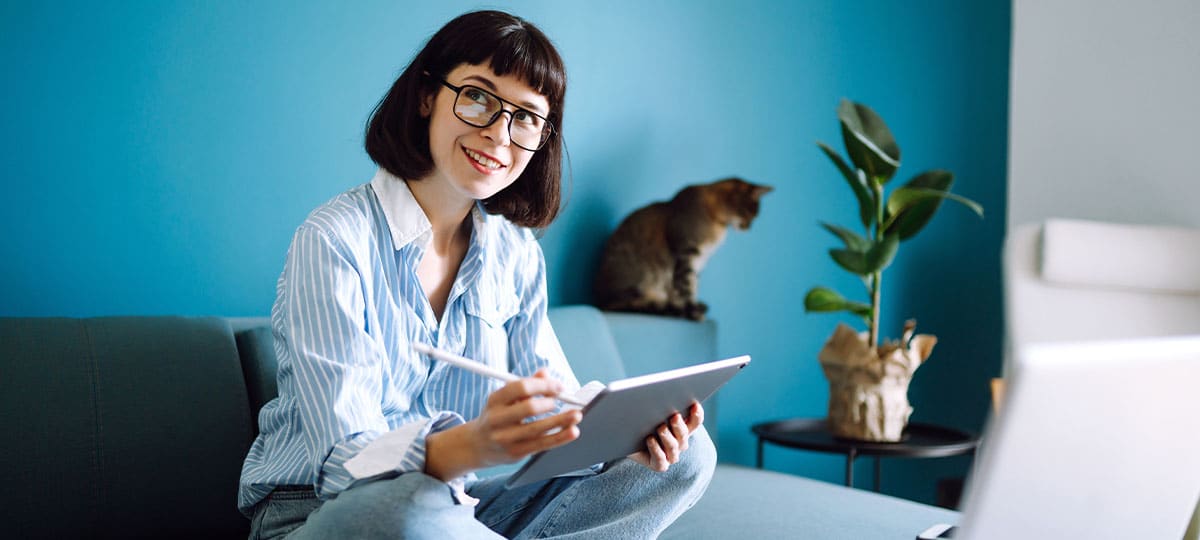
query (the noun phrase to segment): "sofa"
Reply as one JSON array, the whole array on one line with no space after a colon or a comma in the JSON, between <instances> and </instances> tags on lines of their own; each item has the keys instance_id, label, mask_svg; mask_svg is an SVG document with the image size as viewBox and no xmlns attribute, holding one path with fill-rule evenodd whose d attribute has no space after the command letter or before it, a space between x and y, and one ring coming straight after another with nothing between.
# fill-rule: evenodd
<instances>
[{"instance_id":1,"label":"sofa","mask_svg":"<svg viewBox=\"0 0 1200 540\"><path fill-rule=\"evenodd\" d=\"M245 538L249 522L236 509L236 491L242 460L255 435L257 410L275 395L275 363L271 334L266 319L153 316L81 318L0 318L0 425L4 426L5 463L0 468L0 506L5 513L5 538ZM790 475L722 463L703 499L665 532L661 538L721 538L910 539L933 523L958 522L958 512ZM643 315L604 313L586 305L551 308L551 321L580 379L606 381L716 358L716 325ZM718 395L706 402L708 429L720 447Z\"/></svg>"}]
</instances>

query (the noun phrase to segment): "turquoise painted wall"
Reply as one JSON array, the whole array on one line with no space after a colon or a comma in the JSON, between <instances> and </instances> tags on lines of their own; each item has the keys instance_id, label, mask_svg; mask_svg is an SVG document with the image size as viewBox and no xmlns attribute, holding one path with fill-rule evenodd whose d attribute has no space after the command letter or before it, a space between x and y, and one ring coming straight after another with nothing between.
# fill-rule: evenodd
<instances>
[{"instance_id":1,"label":"turquoise painted wall","mask_svg":"<svg viewBox=\"0 0 1200 540\"><path fill-rule=\"evenodd\" d=\"M852 224L853 198L814 142L840 143L835 109L842 96L868 103L887 119L904 151L900 179L935 166L957 172L956 191L983 203L989 213L982 222L960 207L945 207L921 237L905 244L884 285L884 327L894 335L908 316L941 341L913 384L914 419L979 430L987 412L986 379L998 372L1002 331L999 258L1004 222L1010 4L1006 2L829 0L800 2L515 2L500 6L536 22L557 42L567 62L570 77L565 130L574 179L567 212L543 237L555 304L584 302L603 240L625 213L691 184L734 174L774 186L752 231L732 234L702 275L700 292L718 323L723 354L752 353L755 365L723 392L720 431L723 460L750 465L755 455L749 425L772 418L823 415L828 390L814 356L840 317L802 313L803 293L818 283L857 295L858 280L844 275L824 254L836 242L816 225L818 220ZM0 3L0 57L6 76L0 91L0 176L0 315L206 314L266 315L291 233L312 207L369 178L375 169L361 149L361 131L372 106L427 37L456 13L486 5L469 2L405 5L395 2L110 2ZM968 460L884 461L884 492L932 502L934 478L965 474ZM833 456L769 449L769 468L840 482L842 462ZM858 470L863 486L869 485L869 464Z\"/></svg>"}]
</instances>

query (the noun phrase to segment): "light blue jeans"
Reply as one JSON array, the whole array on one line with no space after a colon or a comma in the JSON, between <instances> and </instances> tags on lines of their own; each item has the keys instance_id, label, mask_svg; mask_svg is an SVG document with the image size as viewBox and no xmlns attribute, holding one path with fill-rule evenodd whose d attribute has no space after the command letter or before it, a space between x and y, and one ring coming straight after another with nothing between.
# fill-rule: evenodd
<instances>
[{"instance_id":1,"label":"light blue jeans","mask_svg":"<svg viewBox=\"0 0 1200 540\"><path fill-rule=\"evenodd\" d=\"M403 538L407 539L546 538L578 539L587 538L655 538L699 499L709 484L716 462L716 450L704 429L695 432L680 460L663 473L656 473L626 458L609 463L600 472L583 476L557 478L509 489L503 488L507 475L483 479L466 486L468 494L481 500L475 508L456 504L447 484L421 473L411 473L354 487L325 502L317 500L311 489L277 490L254 508L250 539Z\"/></svg>"}]
</instances>

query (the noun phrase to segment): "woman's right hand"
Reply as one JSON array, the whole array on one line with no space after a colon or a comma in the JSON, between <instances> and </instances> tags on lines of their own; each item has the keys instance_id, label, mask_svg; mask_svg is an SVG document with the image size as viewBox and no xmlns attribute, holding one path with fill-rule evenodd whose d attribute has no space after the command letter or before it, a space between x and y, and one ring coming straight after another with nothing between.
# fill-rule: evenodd
<instances>
[{"instance_id":1,"label":"woman's right hand","mask_svg":"<svg viewBox=\"0 0 1200 540\"><path fill-rule=\"evenodd\" d=\"M464 424L439 433L431 434L426 439L426 472L445 481L474 470L516 461L530 454L565 444L579 437L577 425L582 418L581 411L573 409L533 421L526 420L552 411L558 407L555 398L562 390L561 383L551 378L546 371L540 370L533 376L509 383L491 394L480 416Z\"/></svg>"}]
</instances>

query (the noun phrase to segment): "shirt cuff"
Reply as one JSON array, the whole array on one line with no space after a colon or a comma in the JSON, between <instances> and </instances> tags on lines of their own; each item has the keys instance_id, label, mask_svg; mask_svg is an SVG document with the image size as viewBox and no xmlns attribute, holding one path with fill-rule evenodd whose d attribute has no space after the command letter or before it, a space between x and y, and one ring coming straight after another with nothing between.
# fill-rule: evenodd
<instances>
[{"instance_id":1,"label":"shirt cuff","mask_svg":"<svg viewBox=\"0 0 1200 540\"><path fill-rule=\"evenodd\" d=\"M425 438L429 433L440 431L464 423L462 416L445 410L427 421L406 424L397 429L381 435L366 445L352 458L345 461L344 467L355 480L361 480L389 473L423 472L425 467Z\"/></svg>"},{"instance_id":2,"label":"shirt cuff","mask_svg":"<svg viewBox=\"0 0 1200 540\"><path fill-rule=\"evenodd\" d=\"M593 380L567 396L573 398L577 401L583 403L589 403L597 395L607 387L604 384ZM564 403L563 410L576 409L580 409L583 407Z\"/></svg>"}]
</instances>

